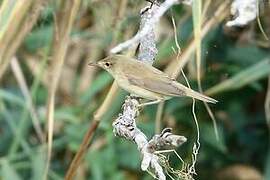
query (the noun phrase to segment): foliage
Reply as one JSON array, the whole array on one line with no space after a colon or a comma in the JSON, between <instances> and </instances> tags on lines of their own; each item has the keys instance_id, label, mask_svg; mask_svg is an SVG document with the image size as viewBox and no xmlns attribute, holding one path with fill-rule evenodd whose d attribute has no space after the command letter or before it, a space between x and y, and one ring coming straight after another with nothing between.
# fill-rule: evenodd
<instances>
[{"instance_id":1,"label":"foliage","mask_svg":"<svg viewBox=\"0 0 270 180\"><path fill-rule=\"evenodd\" d=\"M227 11L226 15L222 22L216 21L202 38L201 71L202 89L220 102L210 106L217 120L220 139L217 142L211 120L204 106L201 102L196 103L196 110L201 132L201 146L196 169L198 174L196 179L216 179L225 173L228 168L236 168L244 174L251 169L266 179L270 179L269 171L270 163L269 137L264 106L267 89L267 78L270 73L270 43L264 37L255 21L245 27L239 28L230 28L223 26L230 17ZM107 56L110 48L134 35L139 25L139 10L146 5L146 1L130 1L126 0L112 1L94 1L82 0L80 9L77 14L68 43L68 49L62 69L55 100L55 110L54 135L51 164L49 172L49 179L62 180L74 155L77 151L84 135L92 121L94 113L104 100L112 82L112 77L104 71L88 66L89 61L97 60ZM32 122L33 114L29 105L29 101L23 92L20 79L16 78L16 72L10 65L1 78L0 97L0 178L5 179L41 179L46 165L46 153L45 144L39 140ZM38 122L42 128L46 129L46 113L48 93L52 81L51 77L55 35L55 20L61 7L61 3L51 1L44 5L38 20L32 30L28 33L20 44L15 54L33 104L33 108L38 117ZM140 170L141 158L134 144L113 136L111 124L120 111L126 92L119 90L116 94L112 105L103 117L86 156L77 174L77 179L91 179L95 180L110 179L152 179L152 177ZM175 18L177 26L177 34L183 55L187 50L192 42L193 33L192 28L191 8L187 6L176 5L162 18L157 30L158 56L155 66L163 70L177 58L172 48L175 44L173 26L171 20L171 15ZM191 161L192 146L196 138L196 130L191 112L191 100L187 98L173 98L165 103L162 126L173 128L174 133L186 136L189 140L182 146L177 151L186 162ZM141 112L138 124L143 131L150 137L155 133L155 118L157 106L153 105L146 108ZM214 18L213 14L222 5L223 1L214 1L206 0L202 2L202 13L209 2L206 13L202 20L203 25ZM194 54L191 54L184 70L194 90L197 86ZM269 11L270 5L266 3L260 5L260 20L266 34L270 37ZM0 35L7 31L8 26L1 25L9 22L12 10L8 6L4 11L6 16L0 16ZM170 162L173 167L177 169L181 167L180 161L171 153ZM17 28L11 31L18 33L23 29ZM6 46L14 48L11 40ZM181 76L177 80L185 82ZM2 0L1 5L7 0Z\"/></svg>"}]
</instances>

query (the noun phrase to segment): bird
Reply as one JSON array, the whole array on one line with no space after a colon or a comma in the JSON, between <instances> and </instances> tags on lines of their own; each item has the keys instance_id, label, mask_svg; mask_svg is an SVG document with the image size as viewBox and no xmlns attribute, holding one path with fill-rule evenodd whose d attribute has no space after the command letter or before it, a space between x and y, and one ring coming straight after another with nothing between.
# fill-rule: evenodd
<instances>
[{"instance_id":1,"label":"bird","mask_svg":"<svg viewBox=\"0 0 270 180\"><path fill-rule=\"evenodd\" d=\"M120 87L128 92L137 96L151 101L143 105L149 105L158 103L169 99L173 97L179 97L186 96L200 100L209 103L217 103L218 101L212 98L195 91L189 88L178 82L167 74L154 67L149 64L144 63L134 58L128 57L124 55L111 55L96 62L89 63L89 65L101 67L112 75L116 82Z\"/></svg>"}]
</instances>

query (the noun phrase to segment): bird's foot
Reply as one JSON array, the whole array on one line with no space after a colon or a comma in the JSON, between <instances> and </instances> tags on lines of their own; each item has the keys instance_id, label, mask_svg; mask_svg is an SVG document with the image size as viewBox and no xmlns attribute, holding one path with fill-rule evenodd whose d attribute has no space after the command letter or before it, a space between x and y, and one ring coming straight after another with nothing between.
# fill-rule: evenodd
<instances>
[{"instance_id":1,"label":"bird's foot","mask_svg":"<svg viewBox=\"0 0 270 180\"><path fill-rule=\"evenodd\" d=\"M150 105L157 104L163 101L164 100L159 99L157 100L156 100L144 103L139 104L138 107L142 107Z\"/></svg>"}]
</instances>

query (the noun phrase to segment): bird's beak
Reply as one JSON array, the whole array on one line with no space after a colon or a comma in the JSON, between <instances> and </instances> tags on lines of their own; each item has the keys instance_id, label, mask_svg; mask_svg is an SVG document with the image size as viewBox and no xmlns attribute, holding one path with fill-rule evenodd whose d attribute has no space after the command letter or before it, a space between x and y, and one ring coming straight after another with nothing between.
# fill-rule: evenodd
<instances>
[{"instance_id":1,"label":"bird's beak","mask_svg":"<svg viewBox=\"0 0 270 180\"><path fill-rule=\"evenodd\" d=\"M87 65L92 66L97 66L99 65L95 62L91 62Z\"/></svg>"}]
</instances>

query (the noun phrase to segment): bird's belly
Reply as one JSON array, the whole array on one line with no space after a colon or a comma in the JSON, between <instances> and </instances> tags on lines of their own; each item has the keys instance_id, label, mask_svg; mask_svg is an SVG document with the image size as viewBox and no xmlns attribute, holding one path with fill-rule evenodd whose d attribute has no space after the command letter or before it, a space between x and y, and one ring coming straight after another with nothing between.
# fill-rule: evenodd
<instances>
[{"instance_id":1,"label":"bird's belly","mask_svg":"<svg viewBox=\"0 0 270 180\"><path fill-rule=\"evenodd\" d=\"M118 82L120 81L117 82L120 87L130 93L146 99L151 100L163 99L163 96L162 95L148 90L140 87L138 86L130 85L129 82L120 82L122 81Z\"/></svg>"}]
</instances>

